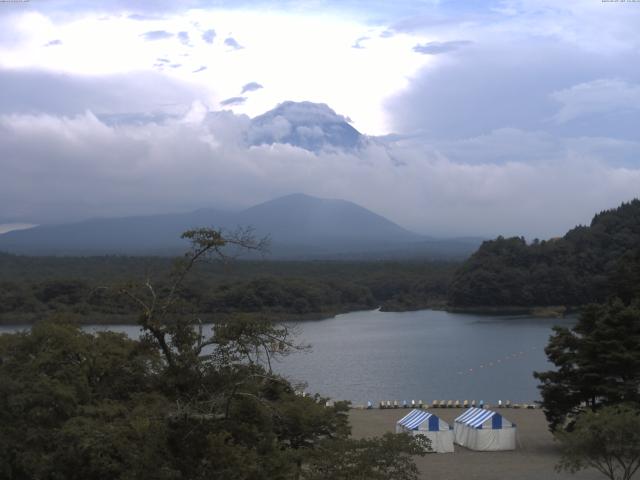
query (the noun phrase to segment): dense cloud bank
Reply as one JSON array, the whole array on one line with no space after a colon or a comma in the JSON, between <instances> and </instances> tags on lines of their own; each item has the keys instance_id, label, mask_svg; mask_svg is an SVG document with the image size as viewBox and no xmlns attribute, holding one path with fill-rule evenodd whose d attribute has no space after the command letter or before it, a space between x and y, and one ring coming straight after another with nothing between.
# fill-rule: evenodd
<instances>
[{"instance_id":1,"label":"dense cloud bank","mask_svg":"<svg viewBox=\"0 0 640 480\"><path fill-rule=\"evenodd\" d=\"M579 0L518 0L481 2L368 2L321 2L313 8L326 13L326 42L304 44L305 35L318 29L296 30L272 51L261 51L262 40L275 38L260 22L245 30L249 11L287 11L288 2L244 1L235 6L247 7L235 29L218 23L220 15L206 16L206 2L195 0L179 5L174 2L112 2L98 9L93 2L76 2L76 18L94 18L95 29L102 24L97 15L131 29L143 47L139 61L120 65L121 55L112 57L114 70L84 70L86 58L65 63L64 51L77 47L63 11L68 2L56 1L24 5L35 15L0 14L0 44L6 56L0 66L0 223L60 222L90 217L178 211L207 207L243 207L293 192L352 200L418 232L434 235L498 235L554 236L590 219L593 213L640 195L640 32L640 6L629 2L586 2ZM345 114L361 120L383 113L387 137L366 137L352 127ZM265 110L282 101L282 91L299 101L251 119L224 109L242 110L258 103ZM361 23L350 24L348 34L336 35L338 9L350 11ZM394 70L392 59L408 72L402 85L381 73ZM255 58L247 72L229 81L244 59ZM189 21L189 7L202 7L202 23ZM287 15L268 17L288 28ZM300 62L308 58L329 60L318 65ZM364 69L367 58L375 58L375 70ZM327 105L299 102L306 99L331 103ZM313 45L313 50L295 50L297 45ZM114 52L111 34L105 52ZM230 4L220 1L221 15ZM42 45L46 55L31 46ZM308 79L299 72L314 72Z\"/></svg>"},{"instance_id":2,"label":"dense cloud bank","mask_svg":"<svg viewBox=\"0 0 640 480\"><path fill-rule=\"evenodd\" d=\"M356 150L326 149L315 152L283 143L252 145L247 143L252 123L248 117L227 112L207 112L197 105L186 116L154 122L106 124L90 112L71 116L40 114L7 114L0 116L0 152L3 174L0 178L0 218L6 221L62 221L90 217L187 210L208 206L221 207L245 206L293 192L353 200L413 230L436 235L494 235L499 233L541 236L557 235L578 222L587 222L593 212L639 195L640 170L605 162L598 149L631 148L638 152L638 145L611 146L606 138L585 154L585 144L578 139L563 140L511 130L439 145L419 138L369 139ZM506 149L500 163L489 161L489 154L482 155L483 148L493 151L492 141ZM543 148L549 143L562 142L562 148ZM534 151L540 152L534 162L530 161Z\"/></svg>"}]
</instances>

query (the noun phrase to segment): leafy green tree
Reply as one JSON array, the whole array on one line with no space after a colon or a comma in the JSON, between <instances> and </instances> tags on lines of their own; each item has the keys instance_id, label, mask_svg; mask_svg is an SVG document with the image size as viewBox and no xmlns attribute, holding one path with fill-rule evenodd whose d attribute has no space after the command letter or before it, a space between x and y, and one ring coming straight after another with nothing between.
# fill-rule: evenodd
<instances>
[{"instance_id":1,"label":"leafy green tree","mask_svg":"<svg viewBox=\"0 0 640 480\"><path fill-rule=\"evenodd\" d=\"M309 462L303 476L304 480L386 480L390 479L399 480L417 480L419 473L412 456L423 456L430 450L430 441L424 436L413 437L406 434L394 434L388 433L381 437L356 440L347 440L324 442L310 454Z\"/></svg>"},{"instance_id":2,"label":"leafy green tree","mask_svg":"<svg viewBox=\"0 0 640 480\"><path fill-rule=\"evenodd\" d=\"M0 335L0 475L10 480L173 479L289 480L313 472L319 449L350 452L352 459L336 470L336 478L345 478L355 461L374 472L387 472L386 478L409 479L415 470L411 457L419 448L411 439L362 442L350 439L346 403L337 403L330 408L321 396L305 397L297 395L292 384L272 371L271 360L303 348L296 344L290 329L251 317L221 320L208 332L184 299L185 279L195 265L210 255L225 261L230 257L229 247L262 250L265 242L257 241L246 230L227 235L212 229L199 229L184 233L194 247L177 265L168 282L159 286L150 281L120 289L122 296L140 308L141 340L133 340L116 333L87 334L64 318L37 323L29 332ZM374 468L363 464L379 456Z\"/></svg>"},{"instance_id":3,"label":"leafy green tree","mask_svg":"<svg viewBox=\"0 0 640 480\"><path fill-rule=\"evenodd\" d=\"M545 350L549 359L558 369L550 371L533 373L541 382L542 405L552 430L566 427L584 410L596 410L602 406L628 402L640 406L640 308L636 303L626 307L620 300L613 300L604 305L592 305L585 309L575 327L571 329L557 327Z\"/></svg>"},{"instance_id":4,"label":"leafy green tree","mask_svg":"<svg viewBox=\"0 0 640 480\"><path fill-rule=\"evenodd\" d=\"M109 332L89 335L75 326L51 322L38 323L27 333L0 336L0 463L5 469L5 478L14 479L53 478L116 478L143 465L134 457L136 452L156 443L159 425L153 419L162 416L167 400L154 393L157 380L154 374L161 360L157 353L122 335ZM159 466L165 463L162 458L153 458ZM138 449L132 448L132 443L139 445Z\"/></svg>"},{"instance_id":5,"label":"leafy green tree","mask_svg":"<svg viewBox=\"0 0 640 480\"><path fill-rule=\"evenodd\" d=\"M569 432L559 432L556 436L562 444L562 458L557 470L565 470L573 473L589 467L594 468L611 480L630 480L640 467L640 410L636 407L620 405L604 407L596 412L588 411L580 414L576 421L573 429Z\"/></svg>"},{"instance_id":6,"label":"leafy green tree","mask_svg":"<svg viewBox=\"0 0 640 480\"><path fill-rule=\"evenodd\" d=\"M635 298L640 298L640 248L636 248L635 251L629 251L621 258L618 261L611 276L611 284L613 289L616 293L624 302L628 304Z\"/></svg>"}]
</instances>

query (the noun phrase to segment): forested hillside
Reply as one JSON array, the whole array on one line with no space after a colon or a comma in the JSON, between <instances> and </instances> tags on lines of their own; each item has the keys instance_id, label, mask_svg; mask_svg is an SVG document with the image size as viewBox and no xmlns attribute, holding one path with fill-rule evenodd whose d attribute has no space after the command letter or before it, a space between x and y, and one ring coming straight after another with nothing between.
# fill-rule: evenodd
<instances>
[{"instance_id":1,"label":"forested hillside","mask_svg":"<svg viewBox=\"0 0 640 480\"><path fill-rule=\"evenodd\" d=\"M458 264L445 262L299 262L239 261L229 265L218 263L205 264L182 285L180 294L185 306L204 317L223 314L244 313L277 318L319 318L342 312L379 307L388 310L409 310L444 304L449 283ZM137 306L118 293L124 286L149 279L154 282L167 277L173 261L167 258L155 257L34 257L0 254L0 324L30 323L51 315L72 314L84 323L105 323L136 322Z\"/></svg>"},{"instance_id":2,"label":"forested hillside","mask_svg":"<svg viewBox=\"0 0 640 480\"><path fill-rule=\"evenodd\" d=\"M507 238L499 237L495 240L484 242L476 253L469 258L456 273L449 289L448 300L451 306L542 306L561 305L576 306L594 302L601 302L611 296L618 296L627 301L640 293L640 200L636 199L615 209L604 211L596 215L589 226L579 226L571 230L563 238L527 243L524 238Z\"/></svg>"}]
</instances>

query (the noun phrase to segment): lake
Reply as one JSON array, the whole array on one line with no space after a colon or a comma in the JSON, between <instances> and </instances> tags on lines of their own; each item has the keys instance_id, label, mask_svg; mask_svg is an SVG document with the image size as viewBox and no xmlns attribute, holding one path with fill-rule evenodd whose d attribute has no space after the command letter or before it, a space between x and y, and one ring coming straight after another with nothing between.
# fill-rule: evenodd
<instances>
[{"instance_id":1,"label":"lake","mask_svg":"<svg viewBox=\"0 0 640 480\"><path fill-rule=\"evenodd\" d=\"M573 326L575 319L549 319L524 316L504 316L448 313L443 311L423 310L411 312L391 312L369 311L354 312L323 320L292 323L300 331L299 342L312 344L312 352L295 354L274 364L274 369L294 381L307 381L306 390L336 399L348 399L355 403L376 402L383 400L422 400L430 403L433 399L473 400L495 403L499 400L529 403L540 398L532 372L546 370L552 367L547 361L544 352L553 325ZM134 338L140 330L134 326L88 326L89 331L109 329L125 332ZM0 332L11 330L11 327L0 327Z\"/></svg>"}]
</instances>

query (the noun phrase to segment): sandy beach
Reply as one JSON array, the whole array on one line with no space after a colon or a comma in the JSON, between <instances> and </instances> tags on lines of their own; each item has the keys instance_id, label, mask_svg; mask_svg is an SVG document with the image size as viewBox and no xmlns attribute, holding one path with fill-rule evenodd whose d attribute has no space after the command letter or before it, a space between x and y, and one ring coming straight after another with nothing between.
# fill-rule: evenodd
<instances>
[{"instance_id":1,"label":"sandy beach","mask_svg":"<svg viewBox=\"0 0 640 480\"><path fill-rule=\"evenodd\" d=\"M503 416L516 424L518 428L517 441L518 446L515 451L495 452L476 452L457 446L452 454L430 454L422 458L416 458L422 474L421 478L433 480L487 480L506 479L529 480L567 480L571 479L590 480L604 479L605 477L595 470L583 471L573 475L568 473L558 473L553 469L559 459L558 448L547 429L547 425L542 410L508 409L499 409ZM361 410L353 409L350 414L353 435L357 438L380 435L386 432L395 432L395 422L404 416L409 411L404 409L378 410ZM455 417L461 414L462 409L436 409L430 410L444 420L452 424ZM638 474L633 478L640 478Z\"/></svg>"}]
</instances>

